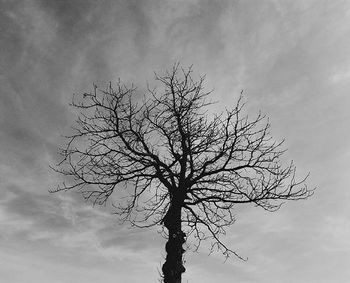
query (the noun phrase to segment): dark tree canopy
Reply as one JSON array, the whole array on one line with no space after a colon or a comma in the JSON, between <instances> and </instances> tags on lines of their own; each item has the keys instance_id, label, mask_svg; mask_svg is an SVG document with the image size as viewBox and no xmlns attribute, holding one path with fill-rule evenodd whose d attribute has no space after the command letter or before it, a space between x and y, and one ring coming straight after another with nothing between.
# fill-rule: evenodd
<instances>
[{"instance_id":1,"label":"dark tree canopy","mask_svg":"<svg viewBox=\"0 0 350 283\"><path fill-rule=\"evenodd\" d=\"M125 85L120 81L114 86L110 85L105 89L99 89L96 85L91 93L84 93L80 98L74 97L72 105L80 111L73 135L69 136L67 146L60 151L63 159L56 169L60 173L71 177L69 182L63 184L58 190L76 189L82 192L83 196L96 204L104 204L115 190L122 190L127 192L128 197L119 202L117 212L122 218L137 226L149 226L163 224L171 232L170 228L173 224L181 230L181 223L186 236L191 235L199 243L204 239L211 238L212 248L217 248L227 255L234 252L224 245L220 237L235 220L233 210L238 204L251 203L271 212L277 210L283 201L305 199L313 193L305 184L305 178L298 181L295 177L296 168L293 164L285 165L279 160L285 151L282 147L283 141L277 142L269 135L270 124L264 116L259 114L252 119L245 115L242 94L233 108L229 107L219 114L211 114L210 92L206 92L203 87L204 76L194 81L191 68L184 70L177 64L162 76L156 75L156 80L162 88L149 89L142 98L134 86ZM176 217L180 223L174 224ZM182 282L169 280L164 282Z\"/></svg>"}]
</instances>

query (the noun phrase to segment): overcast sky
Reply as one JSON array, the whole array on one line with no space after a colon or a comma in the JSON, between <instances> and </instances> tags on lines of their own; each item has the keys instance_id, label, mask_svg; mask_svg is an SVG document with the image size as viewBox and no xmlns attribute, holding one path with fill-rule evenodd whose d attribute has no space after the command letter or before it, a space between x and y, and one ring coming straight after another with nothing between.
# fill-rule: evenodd
<instances>
[{"instance_id":1,"label":"overcast sky","mask_svg":"<svg viewBox=\"0 0 350 283\"><path fill-rule=\"evenodd\" d=\"M141 88L153 80L153 71L161 73L178 60L185 66L192 64L196 73L207 75L206 86L214 89L213 99L220 101L215 109L233 104L242 88L252 116L259 109L270 117L273 137L286 139L287 159L293 159L301 177L310 172L309 187L318 186L312 199L285 204L278 213L267 213L255 207L236 210L237 220L225 239L229 246L249 261L243 262L233 258L225 262L220 254L209 255L205 248L198 253L187 252L184 282L297 283L347 283L350 279L350 193L349 186L350 132L350 1L273 0L269 1L191 1L126 1L0 0L0 273L2 282L21 283L64 283L157 282L164 257L164 239L153 230L136 230L119 224L110 207L92 207L73 192L50 195L47 190L54 187L63 179L49 171L49 165L57 161L57 148L63 141L60 135L68 131L75 117L68 105L72 94L90 90L93 81L101 85L119 78L126 82L134 81Z\"/></svg>"}]
</instances>

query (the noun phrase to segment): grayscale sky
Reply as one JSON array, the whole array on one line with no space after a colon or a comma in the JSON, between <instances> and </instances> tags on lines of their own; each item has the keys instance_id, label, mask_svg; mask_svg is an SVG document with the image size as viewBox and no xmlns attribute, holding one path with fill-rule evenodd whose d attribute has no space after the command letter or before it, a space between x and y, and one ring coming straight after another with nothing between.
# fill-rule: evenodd
<instances>
[{"instance_id":1,"label":"grayscale sky","mask_svg":"<svg viewBox=\"0 0 350 283\"><path fill-rule=\"evenodd\" d=\"M348 185L350 150L350 1L323 0L209 1L201 0L157 1L126 1L0 0L0 266L1 282L22 283L62 283L157 282L164 257L164 239L153 230L136 230L119 224L110 207L97 208L85 203L76 192L49 194L48 190L55 187L63 179L49 170L49 165L58 161L57 148L64 140L59 136L69 131L76 114L68 107L72 94L90 90L93 82L103 85L120 78L126 82L133 81L142 88L153 80L153 70L160 73L178 60L185 66L192 64L196 73L207 75L206 86L214 89L213 99L219 101L213 110L233 105L242 88L252 116L260 109L270 117L273 137L286 139L286 160L294 159L301 177L310 172L309 187L318 186L312 199L285 204L278 213L267 213L258 208L248 207L236 209L237 220L225 239L229 246L249 261L243 262L233 258L227 261L219 254L208 255L206 248L197 253L187 252L184 282L297 283L347 283L350 279L350 191Z\"/></svg>"}]
</instances>

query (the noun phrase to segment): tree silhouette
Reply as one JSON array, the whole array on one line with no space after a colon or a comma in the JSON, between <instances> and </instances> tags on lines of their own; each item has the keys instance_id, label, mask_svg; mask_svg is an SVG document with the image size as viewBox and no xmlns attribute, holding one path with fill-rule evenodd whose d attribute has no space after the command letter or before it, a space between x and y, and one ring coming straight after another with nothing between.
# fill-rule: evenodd
<instances>
[{"instance_id":1,"label":"tree silhouette","mask_svg":"<svg viewBox=\"0 0 350 283\"><path fill-rule=\"evenodd\" d=\"M63 158L54 170L68 177L70 183L64 183L54 191L76 189L95 204L105 204L114 191L123 191L128 193L117 206L117 212L123 220L128 221L139 227L149 227L155 225L162 225L167 229L166 260L162 267L164 283L180 283L182 274L185 270L183 263L183 245L188 237L194 239L197 248L203 240L210 240L211 248L221 250L224 255L237 254L223 243L220 236L225 233L225 229L234 222L233 210L238 204L251 203L270 211L278 210L283 200L294 200L305 199L313 193L305 186L304 179L297 181L295 177L296 168L292 163L286 166L281 165L280 158L284 152L281 142L275 142L269 134L270 123L260 114L251 120L243 112L244 105L241 95L233 108L225 109L221 114L211 114L209 106L213 103L208 100L209 93L203 89L204 76L194 81L191 68L184 70L177 64L162 76L156 75L155 79L161 86L161 90L148 88L147 93L141 99L134 85L128 86L119 81L115 88L110 84L104 91L95 86L91 93L85 93L79 98L74 96L72 105L79 110L78 119L73 134L69 136L66 146L59 151Z\"/></svg>"}]
</instances>

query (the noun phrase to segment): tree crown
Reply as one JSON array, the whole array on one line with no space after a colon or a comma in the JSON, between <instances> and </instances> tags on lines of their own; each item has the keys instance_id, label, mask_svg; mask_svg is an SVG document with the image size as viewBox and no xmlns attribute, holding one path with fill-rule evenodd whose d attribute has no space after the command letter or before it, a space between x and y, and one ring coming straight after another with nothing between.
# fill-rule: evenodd
<instances>
[{"instance_id":1,"label":"tree crown","mask_svg":"<svg viewBox=\"0 0 350 283\"><path fill-rule=\"evenodd\" d=\"M191 68L184 70L177 64L162 76L156 75L156 79L163 87L160 94L156 89L149 88L141 102L135 99L136 90L135 86L128 86L119 81L114 88L110 83L105 90L100 89L95 85L92 92L83 94L81 98L74 97L71 105L80 111L73 134L67 137L67 145L59 151L63 158L55 170L71 178L71 182L58 187L56 191L74 189L81 191L84 197L96 204L104 204L114 191L125 188L128 196L119 203L117 212L122 218L137 226L150 226L163 223L170 205L179 205L183 211L181 222L186 224L187 234L193 235L199 245L204 238L213 238L212 248L219 248L228 256L232 251L219 239L219 235L225 233L225 228L234 222L233 209L237 204L252 203L270 211L278 210L284 200L295 200L307 198L313 191L308 189L304 182L306 178L299 180L295 178L296 167L291 163L285 167L279 159L284 153L282 142L273 141L269 131L271 123L260 114L251 119L243 113L244 105L241 94L235 106L218 114L209 115L211 102L207 100L210 93L203 88L204 76L194 81Z\"/></svg>"}]
</instances>

